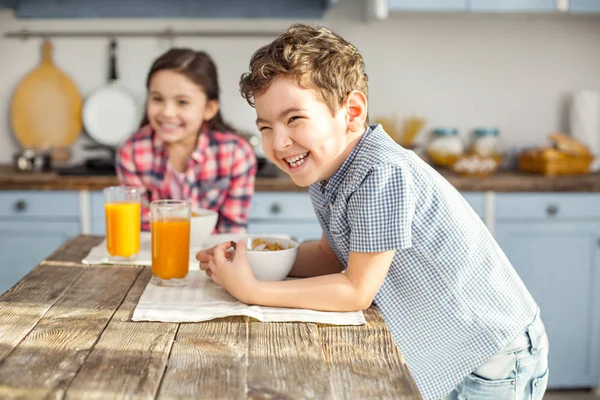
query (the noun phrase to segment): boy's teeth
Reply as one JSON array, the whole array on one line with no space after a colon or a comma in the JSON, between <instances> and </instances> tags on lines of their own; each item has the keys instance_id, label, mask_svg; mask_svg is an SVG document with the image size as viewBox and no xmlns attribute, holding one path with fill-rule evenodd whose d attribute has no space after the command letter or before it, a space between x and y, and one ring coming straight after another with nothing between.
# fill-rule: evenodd
<instances>
[{"instance_id":1,"label":"boy's teeth","mask_svg":"<svg viewBox=\"0 0 600 400\"><path fill-rule=\"evenodd\" d=\"M292 167L296 167L304 163L305 161L305 157L309 154L307 153L301 155L292 157L290 158L286 158L286 160L290 165Z\"/></svg>"},{"instance_id":2,"label":"boy's teeth","mask_svg":"<svg viewBox=\"0 0 600 400\"><path fill-rule=\"evenodd\" d=\"M305 154L298 155L290 158L286 158L286 162L287 161L290 163L292 163L302 159L307 156L308 153L303 153Z\"/></svg>"}]
</instances>

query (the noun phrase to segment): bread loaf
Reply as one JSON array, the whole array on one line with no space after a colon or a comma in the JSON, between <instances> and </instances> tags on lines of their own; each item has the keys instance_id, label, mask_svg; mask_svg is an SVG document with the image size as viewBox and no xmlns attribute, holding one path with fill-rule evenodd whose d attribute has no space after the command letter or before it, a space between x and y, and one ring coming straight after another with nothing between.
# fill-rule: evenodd
<instances>
[{"instance_id":1,"label":"bread loaf","mask_svg":"<svg viewBox=\"0 0 600 400\"><path fill-rule=\"evenodd\" d=\"M557 150L561 151L570 155L579 156L587 156L591 155L589 148L569 135L560 132L550 133L549 138L553 143Z\"/></svg>"}]
</instances>

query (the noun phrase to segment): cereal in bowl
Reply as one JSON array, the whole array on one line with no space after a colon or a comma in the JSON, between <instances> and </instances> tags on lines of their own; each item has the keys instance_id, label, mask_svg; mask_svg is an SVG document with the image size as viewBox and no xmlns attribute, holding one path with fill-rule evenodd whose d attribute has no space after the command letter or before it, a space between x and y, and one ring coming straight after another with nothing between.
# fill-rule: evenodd
<instances>
[{"instance_id":1,"label":"cereal in bowl","mask_svg":"<svg viewBox=\"0 0 600 400\"><path fill-rule=\"evenodd\" d=\"M268 242L260 238L255 238L254 240L253 238L251 250L254 251L274 251L287 249L279 244L280 243L274 242ZM290 244L288 248L292 248L294 247Z\"/></svg>"}]
</instances>

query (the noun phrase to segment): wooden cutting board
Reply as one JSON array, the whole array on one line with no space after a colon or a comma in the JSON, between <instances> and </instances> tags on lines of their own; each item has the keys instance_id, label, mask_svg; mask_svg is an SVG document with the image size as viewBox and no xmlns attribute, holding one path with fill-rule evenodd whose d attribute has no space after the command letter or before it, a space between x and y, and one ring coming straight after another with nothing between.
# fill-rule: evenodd
<instances>
[{"instance_id":1,"label":"wooden cutting board","mask_svg":"<svg viewBox=\"0 0 600 400\"><path fill-rule=\"evenodd\" d=\"M82 97L73 81L52 62L52 43L46 39L42 46L42 60L38 67L24 77L15 90L12 99L10 112L12 129L17 139L24 148L42 149L57 148L63 148L72 145L81 133L82 129L81 113L82 105Z\"/></svg>"}]
</instances>

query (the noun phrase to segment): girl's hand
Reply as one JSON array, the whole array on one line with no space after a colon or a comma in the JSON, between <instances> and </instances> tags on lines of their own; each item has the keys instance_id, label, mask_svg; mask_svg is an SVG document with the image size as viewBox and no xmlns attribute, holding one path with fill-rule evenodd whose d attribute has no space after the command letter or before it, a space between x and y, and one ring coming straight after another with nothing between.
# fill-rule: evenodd
<instances>
[{"instance_id":1,"label":"girl's hand","mask_svg":"<svg viewBox=\"0 0 600 400\"><path fill-rule=\"evenodd\" d=\"M258 282L254 276L247 260L246 245L244 241L240 240L235 246L230 242L223 243L211 249L212 255L209 260L207 273L214 282L220 285L232 295L241 301L247 303L251 303L250 299L256 288ZM234 253L230 250L235 248Z\"/></svg>"}]
</instances>

